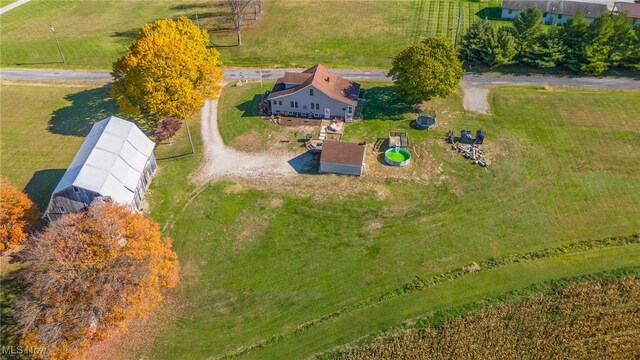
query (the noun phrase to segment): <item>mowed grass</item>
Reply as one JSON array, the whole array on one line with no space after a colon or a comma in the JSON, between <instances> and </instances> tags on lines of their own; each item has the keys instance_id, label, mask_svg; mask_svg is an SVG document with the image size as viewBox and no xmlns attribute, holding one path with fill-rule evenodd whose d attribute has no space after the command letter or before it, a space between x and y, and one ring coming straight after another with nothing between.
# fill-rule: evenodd
<instances>
[{"instance_id":1,"label":"mowed grass","mask_svg":"<svg viewBox=\"0 0 640 360\"><path fill-rule=\"evenodd\" d=\"M262 190L225 183L196 187L179 181L187 169L176 162L174 170L168 169L153 185L153 214L173 239L183 267L180 290L181 311L163 313L169 320L166 328L155 338L151 350L138 354L155 359L219 357L293 331L298 326L399 286L417 277L430 276L480 260L563 245L573 241L634 233L640 231L640 176L634 164L640 163L640 155L630 150L640 139L640 93L577 91L548 92L530 88L509 87L492 90L493 116L482 116L462 112L458 95L436 103L441 125L433 131L410 130L411 141L423 143L443 166L443 180L426 185L409 181L386 181L387 196L379 196L379 191L315 202L303 195L270 189ZM604 249L566 255L493 269L369 307L326 321L276 343L245 353L248 358L302 358L438 309L455 306L550 279L640 264L639 248L635 245L624 248ZM448 152L441 139L447 129L480 128L487 132L487 147L498 155L491 166L485 169L470 165L462 156ZM374 107L369 113L378 116L346 128L352 138L384 136L389 129L405 128L414 113L414 104L390 104L388 113ZM249 91L244 98L222 96L221 115L231 98L240 105L254 98ZM393 98L393 90L376 83L363 85ZM238 134L251 126L240 124Z\"/></svg>"},{"instance_id":2,"label":"mowed grass","mask_svg":"<svg viewBox=\"0 0 640 360\"><path fill-rule=\"evenodd\" d=\"M116 105L107 99L109 93L105 87L85 86L81 87L60 85L48 86L7 85L0 86L1 119L0 144L0 172L17 187L24 190L42 210L47 204L52 191L58 183L90 129L92 124L116 112Z\"/></svg>"},{"instance_id":3,"label":"mowed grass","mask_svg":"<svg viewBox=\"0 0 640 360\"><path fill-rule=\"evenodd\" d=\"M176 17L193 13L193 6L210 2L196 0L187 2L151 0L147 1L125 0L118 1L34 0L2 15L0 26L0 62L2 66L25 67L110 69L113 62L124 53L137 35L139 28L146 23L169 17ZM53 24L67 63L63 65L57 47L49 26Z\"/></svg>"},{"instance_id":4,"label":"mowed grass","mask_svg":"<svg viewBox=\"0 0 640 360\"><path fill-rule=\"evenodd\" d=\"M181 282L170 303L182 305L159 312L167 320L149 346L134 354L156 359L201 358L224 355L290 331L304 323L407 283L417 276L426 277L488 258L526 252L582 240L629 234L640 230L640 174L635 170L640 158L632 149L640 140L640 93L576 91L551 92L528 88L507 87L492 90L493 116L472 115L461 110L459 95L423 105L438 110L439 126L433 131L409 130L412 143L422 143L443 166L443 180L429 184L407 181L389 181L375 186L386 190L315 201L304 195L279 191L277 186L261 190L230 183L195 185L186 180L199 164L202 146L197 121L191 128L198 154L162 160L149 192L153 218L159 221L165 234L172 237L182 265ZM245 354L254 358L300 358L401 323L408 318L517 289L533 283L640 263L637 244L625 247L595 250L495 268L351 312L320 324L280 342ZM25 184L39 170L66 168L91 123L114 109L105 88L2 86L2 171L16 184ZM408 129L409 120L419 111L416 104L403 104L389 84L365 83L371 97L382 102L367 109L368 119L346 128L349 139L384 137L389 129ZM476 128L482 126L487 133L487 146L499 154L487 170L471 165L458 154L450 154L440 140L447 129ZM255 94L246 88L234 96L222 97L220 110L238 111L238 129L228 122L228 134L241 134L263 124L242 116L242 104L253 101ZM8 163L14 157L52 149L66 153L49 153ZM366 186L368 178L353 180Z\"/></svg>"},{"instance_id":5,"label":"mowed grass","mask_svg":"<svg viewBox=\"0 0 640 360\"><path fill-rule=\"evenodd\" d=\"M304 67L320 62L332 67L351 68L388 68L395 54L407 45L416 43L426 36L443 36L453 41L456 32L457 16L461 13L460 34L475 20L485 16L495 16L499 1L480 2L465 0L394 0L390 1L284 0L264 1L264 13L255 20L251 11L246 15L242 47L236 47L236 36L225 5L203 0L181 1L136 1L132 0L112 1L35 0L2 16L0 64L7 66L109 69L114 61L124 53L143 24L162 18L186 15L195 21L197 13L200 26L210 32L212 44L220 50L225 66ZM48 26L51 21L54 25L68 64L62 64L52 35Z\"/></svg>"}]
</instances>

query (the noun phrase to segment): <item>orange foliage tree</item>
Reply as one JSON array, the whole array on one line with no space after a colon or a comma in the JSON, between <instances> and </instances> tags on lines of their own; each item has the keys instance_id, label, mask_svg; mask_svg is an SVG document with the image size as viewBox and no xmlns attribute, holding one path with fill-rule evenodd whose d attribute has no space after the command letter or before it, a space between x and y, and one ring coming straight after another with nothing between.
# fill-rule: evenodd
<instances>
[{"instance_id":1,"label":"orange foliage tree","mask_svg":"<svg viewBox=\"0 0 640 360\"><path fill-rule=\"evenodd\" d=\"M112 74L114 81L110 91L111 96L116 99L122 111L130 115L152 116L156 118L150 127L154 127L157 118L163 116L181 117L183 111L190 114L200 109L207 98L214 98L218 93L223 76L219 59L219 52L213 48L208 48L209 36L207 32L198 28L192 21L184 16L176 20L168 19L159 20L152 24L145 24L139 32L139 38L134 42L125 55L113 64Z\"/></svg>"},{"instance_id":2,"label":"orange foliage tree","mask_svg":"<svg viewBox=\"0 0 640 360\"><path fill-rule=\"evenodd\" d=\"M145 315L162 300L162 289L174 287L178 280L179 266L176 253L172 250L170 238L163 238L157 223L129 210L125 207L108 202L96 202L87 212L67 215L54 223L46 230L28 239L24 248L16 254L15 259L24 263L21 275L26 291L16 305L16 319L23 338L23 345L47 349L50 359L64 359L77 356L97 341L107 338L125 327L128 319Z\"/></svg>"},{"instance_id":3,"label":"orange foliage tree","mask_svg":"<svg viewBox=\"0 0 640 360\"><path fill-rule=\"evenodd\" d=\"M36 223L40 215L37 208L28 196L9 183L9 181L0 176L0 253L12 248L18 245L26 239L30 226Z\"/></svg>"}]
</instances>

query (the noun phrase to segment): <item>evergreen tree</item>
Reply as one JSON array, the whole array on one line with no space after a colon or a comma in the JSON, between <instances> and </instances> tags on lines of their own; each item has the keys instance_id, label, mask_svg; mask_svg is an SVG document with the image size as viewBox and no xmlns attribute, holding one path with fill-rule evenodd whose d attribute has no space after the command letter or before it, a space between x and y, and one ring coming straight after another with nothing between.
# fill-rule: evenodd
<instances>
[{"instance_id":1,"label":"evergreen tree","mask_svg":"<svg viewBox=\"0 0 640 360\"><path fill-rule=\"evenodd\" d=\"M620 65L625 66L630 66L631 64L626 61L634 51L638 51L637 46L637 39L633 27L632 19L628 17L625 13L613 17L613 34L610 39L611 49L608 59L612 67Z\"/></svg>"},{"instance_id":2,"label":"evergreen tree","mask_svg":"<svg viewBox=\"0 0 640 360\"><path fill-rule=\"evenodd\" d=\"M566 50L561 37L562 27L557 25L553 25L548 32L542 35L539 40L539 44L537 46L537 52L533 60L534 65L541 68L552 68L562 63Z\"/></svg>"},{"instance_id":3,"label":"evergreen tree","mask_svg":"<svg viewBox=\"0 0 640 360\"><path fill-rule=\"evenodd\" d=\"M512 64L516 62L517 48L517 42L514 36L513 28L509 27L500 27L496 32L493 49L493 57L491 65L494 66L498 66Z\"/></svg>"},{"instance_id":4,"label":"evergreen tree","mask_svg":"<svg viewBox=\"0 0 640 360\"><path fill-rule=\"evenodd\" d=\"M486 20L479 20L472 24L462 38L460 44L460 55L461 59L471 63L480 64L490 64L493 57L492 39L495 39L495 28Z\"/></svg>"},{"instance_id":5,"label":"evergreen tree","mask_svg":"<svg viewBox=\"0 0 640 360\"><path fill-rule=\"evenodd\" d=\"M535 65L535 62L538 55L541 52L539 48L541 38L543 34L543 29L542 12L536 8L529 8L520 12L517 17L513 20L514 34L517 42L518 60L523 63Z\"/></svg>"},{"instance_id":6,"label":"evergreen tree","mask_svg":"<svg viewBox=\"0 0 640 360\"><path fill-rule=\"evenodd\" d=\"M580 72L582 64L586 63L584 50L587 39L587 31L589 25L584 14L579 13L568 21L562 29L561 34L562 44L566 50L563 64L574 72Z\"/></svg>"},{"instance_id":7,"label":"evergreen tree","mask_svg":"<svg viewBox=\"0 0 640 360\"><path fill-rule=\"evenodd\" d=\"M610 66L609 59L609 55L612 49L611 40L614 33L614 24L610 15L606 14L595 19L593 23L588 28L585 47L584 48L585 61L580 68L581 72L592 75L599 75L606 71Z\"/></svg>"},{"instance_id":8,"label":"evergreen tree","mask_svg":"<svg viewBox=\"0 0 640 360\"><path fill-rule=\"evenodd\" d=\"M624 60L624 65L635 69L640 71L640 25L635 27L634 36L635 34L635 40L630 52Z\"/></svg>"}]
</instances>

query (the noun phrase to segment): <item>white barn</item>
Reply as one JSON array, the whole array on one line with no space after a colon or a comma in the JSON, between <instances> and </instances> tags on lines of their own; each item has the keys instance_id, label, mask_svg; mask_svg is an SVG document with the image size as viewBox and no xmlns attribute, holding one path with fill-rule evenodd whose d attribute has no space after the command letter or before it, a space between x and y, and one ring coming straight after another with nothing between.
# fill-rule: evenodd
<instances>
[{"instance_id":1,"label":"white barn","mask_svg":"<svg viewBox=\"0 0 640 360\"><path fill-rule=\"evenodd\" d=\"M62 215L85 210L96 198L109 198L116 203L128 205L134 210L139 208L145 192L157 167L156 160L153 151L155 143L147 138L143 132L133 123L114 116L112 116L94 124L90 132L54 191L44 216L50 221L54 221Z\"/></svg>"}]
</instances>

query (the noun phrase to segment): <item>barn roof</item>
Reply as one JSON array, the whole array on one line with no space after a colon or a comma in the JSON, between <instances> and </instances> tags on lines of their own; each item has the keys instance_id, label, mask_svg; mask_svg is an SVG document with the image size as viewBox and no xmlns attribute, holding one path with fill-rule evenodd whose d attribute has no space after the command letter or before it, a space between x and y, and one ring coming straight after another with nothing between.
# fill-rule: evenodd
<instances>
[{"instance_id":1,"label":"barn roof","mask_svg":"<svg viewBox=\"0 0 640 360\"><path fill-rule=\"evenodd\" d=\"M542 12L549 13L567 15L575 15L578 13L582 13L588 17L597 17L608 11L609 7L613 5L613 1L603 0L519 0L504 0L502 6L502 7L507 9L522 10L533 7L539 8Z\"/></svg>"},{"instance_id":2,"label":"barn roof","mask_svg":"<svg viewBox=\"0 0 640 360\"><path fill-rule=\"evenodd\" d=\"M321 64L318 64L300 73L285 72L285 75L277 80L272 92L267 99L271 99L294 93L310 85L312 85L324 94L342 102L356 106L360 90L360 84L348 80L337 75L330 71ZM299 84L286 90L284 84Z\"/></svg>"},{"instance_id":3,"label":"barn roof","mask_svg":"<svg viewBox=\"0 0 640 360\"><path fill-rule=\"evenodd\" d=\"M114 116L111 116L94 124L91 130L59 183L54 190L54 194L68 187L73 186L95 192L103 196L110 196L114 202L129 204L134 200L134 193L148 160L152 154L155 143L148 139L140 129L133 123Z\"/></svg>"},{"instance_id":4,"label":"barn roof","mask_svg":"<svg viewBox=\"0 0 640 360\"><path fill-rule=\"evenodd\" d=\"M322 151L320 161L322 163L327 163L362 166L364 162L365 145L356 143L348 142L332 141L324 140L322 147Z\"/></svg>"}]
</instances>

